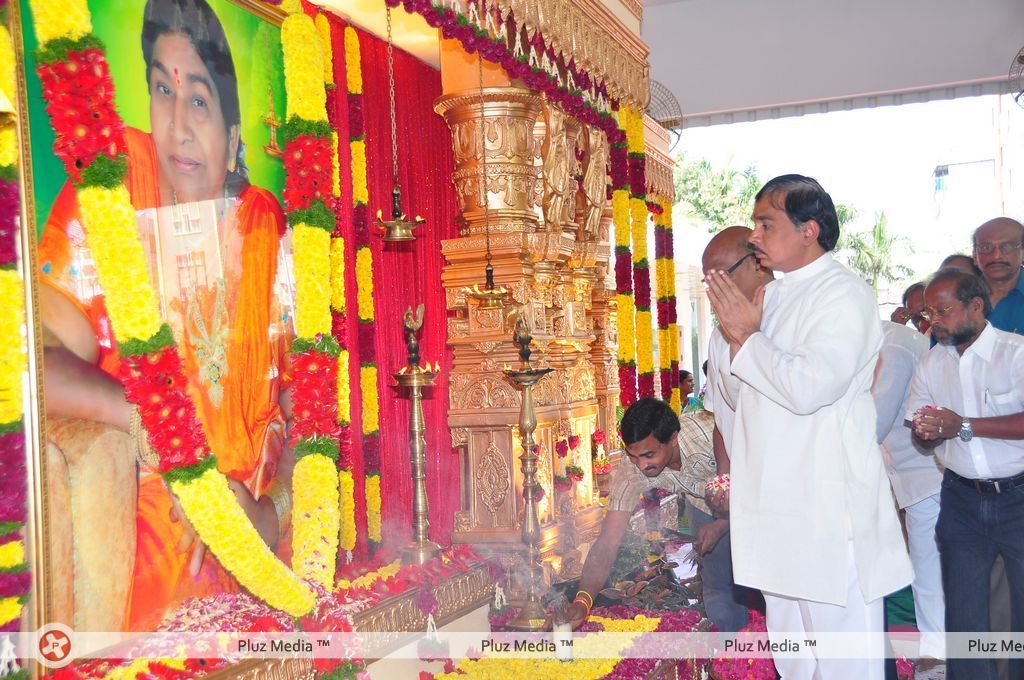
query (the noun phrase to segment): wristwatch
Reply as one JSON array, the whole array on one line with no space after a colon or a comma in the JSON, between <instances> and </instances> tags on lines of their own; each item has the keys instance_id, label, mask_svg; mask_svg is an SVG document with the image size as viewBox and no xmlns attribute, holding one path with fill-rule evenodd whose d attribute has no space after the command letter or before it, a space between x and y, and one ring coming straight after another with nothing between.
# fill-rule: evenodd
<instances>
[{"instance_id":1,"label":"wristwatch","mask_svg":"<svg viewBox=\"0 0 1024 680\"><path fill-rule=\"evenodd\" d=\"M971 423L969 419L963 417L961 426L958 435L961 441L968 442L973 438L973 431Z\"/></svg>"}]
</instances>

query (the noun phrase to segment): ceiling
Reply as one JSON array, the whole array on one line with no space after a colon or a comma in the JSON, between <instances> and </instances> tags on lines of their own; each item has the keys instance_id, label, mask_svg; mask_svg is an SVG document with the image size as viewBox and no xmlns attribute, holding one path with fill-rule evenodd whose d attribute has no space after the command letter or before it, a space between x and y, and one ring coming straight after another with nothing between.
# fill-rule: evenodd
<instances>
[{"instance_id":1,"label":"ceiling","mask_svg":"<svg viewBox=\"0 0 1024 680\"><path fill-rule=\"evenodd\" d=\"M1024 1L1012 0L774 0L645 0L642 36L651 48L651 76L674 92L682 107L685 127L705 125L1007 91L1007 75L1011 61L1024 44Z\"/></svg>"}]
</instances>

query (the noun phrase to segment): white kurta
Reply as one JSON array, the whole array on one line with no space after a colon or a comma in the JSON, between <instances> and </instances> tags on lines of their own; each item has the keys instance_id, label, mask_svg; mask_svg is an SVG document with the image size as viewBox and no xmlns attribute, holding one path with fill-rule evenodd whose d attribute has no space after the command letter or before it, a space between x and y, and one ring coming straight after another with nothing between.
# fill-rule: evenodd
<instances>
[{"instance_id":1,"label":"white kurta","mask_svg":"<svg viewBox=\"0 0 1024 680\"><path fill-rule=\"evenodd\" d=\"M849 541L853 542L854 562L865 601L870 601L908 585L913 575L876 438L876 413L870 390L882 335L875 301L866 283L827 254L767 286L761 330L746 341L731 362L731 372L741 380L731 455L730 515L735 582L784 596L841 605L847 604Z\"/></svg>"},{"instance_id":2,"label":"white kurta","mask_svg":"<svg viewBox=\"0 0 1024 680\"><path fill-rule=\"evenodd\" d=\"M705 409L713 413L716 425L721 433L727 453L731 453L736 404L739 396L740 380L730 373L730 350L728 341L724 338L719 328L715 327L711 335L708 351L707 387L703 401Z\"/></svg>"}]
</instances>

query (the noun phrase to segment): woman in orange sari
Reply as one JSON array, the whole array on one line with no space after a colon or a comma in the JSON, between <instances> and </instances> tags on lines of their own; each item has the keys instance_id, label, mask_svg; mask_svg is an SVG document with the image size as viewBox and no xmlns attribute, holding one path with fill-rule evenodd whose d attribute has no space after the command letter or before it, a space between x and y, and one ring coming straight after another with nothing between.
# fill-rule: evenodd
<instances>
[{"instance_id":1,"label":"woman in orange sari","mask_svg":"<svg viewBox=\"0 0 1024 680\"><path fill-rule=\"evenodd\" d=\"M151 133L127 129L128 173L125 183L139 216L141 238L150 258L150 273L166 319L176 334L192 396L221 470L231 479L237 497L268 544L276 546L288 502L279 478L290 476L290 464L278 469L284 442L284 420L278 402L284 340L280 313L275 312L275 281L284 216L274 195L247 182L235 68L222 26L205 0L149 0L145 8L142 41L150 98ZM128 431L132 426L132 409L117 378L117 350L90 262L73 188L67 184L56 200L42 235L39 256L44 281L43 318L62 346L46 348L45 380L47 413L105 423ZM144 441L141 446L135 565L126 621L131 630L152 629L169 609L187 597L237 587L195 540L150 461Z\"/></svg>"}]
</instances>

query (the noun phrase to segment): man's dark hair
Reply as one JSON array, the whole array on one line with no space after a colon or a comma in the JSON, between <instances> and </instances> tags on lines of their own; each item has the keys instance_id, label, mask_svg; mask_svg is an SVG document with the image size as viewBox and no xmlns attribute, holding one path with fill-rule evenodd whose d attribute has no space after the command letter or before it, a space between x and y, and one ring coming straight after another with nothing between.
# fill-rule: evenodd
<instances>
[{"instance_id":1,"label":"man's dark hair","mask_svg":"<svg viewBox=\"0 0 1024 680\"><path fill-rule=\"evenodd\" d=\"M648 396L637 401L626 410L620 424L620 434L624 444L629 445L647 438L653 434L656 439L663 444L668 442L672 434L680 430L679 417L666 402Z\"/></svg>"},{"instance_id":2,"label":"man's dark hair","mask_svg":"<svg viewBox=\"0 0 1024 680\"><path fill-rule=\"evenodd\" d=\"M987 286L981 277L955 269L947 269L938 271L927 285L931 286L937 283L953 282L954 286L954 293L956 298L965 305L976 297L982 299L984 316L988 317L992 309Z\"/></svg>"},{"instance_id":3,"label":"man's dark hair","mask_svg":"<svg viewBox=\"0 0 1024 680\"><path fill-rule=\"evenodd\" d=\"M945 258L940 265L939 269L956 268L963 270L967 268L978 277L983 277L982 272L972 256L958 253L954 253ZM962 260L966 267L957 267L955 263Z\"/></svg>"},{"instance_id":4,"label":"man's dark hair","mask_svg":"<svg viewBox=\"0 0 1024 680\"><path fill-rule=\"evenodd\" d=\"M919 291L923 294L926 286L923 282L916 282L907 287L902 296L902 301L903 305L906 305L908 300L911 295Z\"/></svg>"},{"instance_id":5,"label":"man's dark hair","mask_svg":"<svg viewBox=\"0 0 1024 680\"><path fill-rule=\"evenodd\" d=\"M707 376L707 372L708 362L706 359L702 364L702 371L705 377Z\"/></svg>"},{"instance_id":6,"label":"man's dark hair","mask_svg":"<svg viewBox=\"0 0 1024 680\"><path fill-rule=\"evenodd\" d=\"M783 203L777 207L784 210L796 228L810 220L815 220L819 226L818 244L827 252L834 249L839 237L839 221L834 204L830 196L817 181L812 178L796 174L787 174L770 179L760 190L755 197L755 202L766 196L782 195Z\"/></svg>"}]
</instances>

